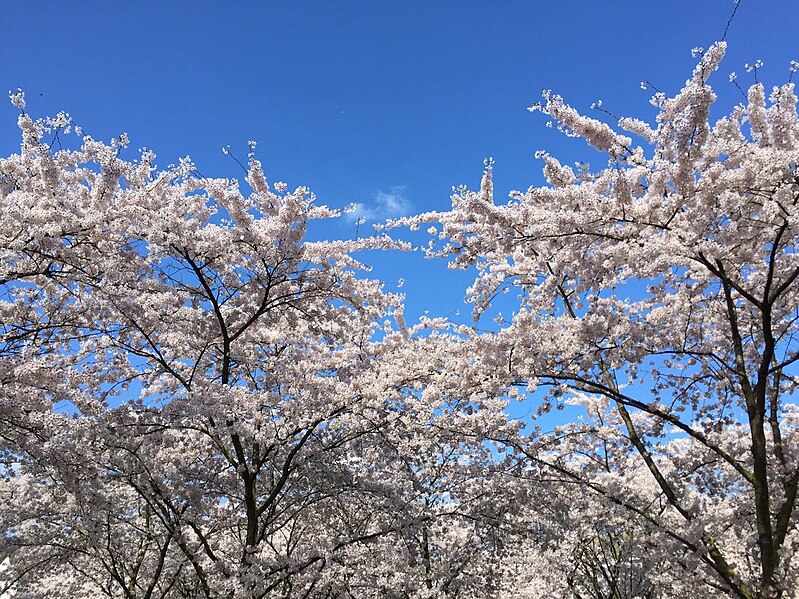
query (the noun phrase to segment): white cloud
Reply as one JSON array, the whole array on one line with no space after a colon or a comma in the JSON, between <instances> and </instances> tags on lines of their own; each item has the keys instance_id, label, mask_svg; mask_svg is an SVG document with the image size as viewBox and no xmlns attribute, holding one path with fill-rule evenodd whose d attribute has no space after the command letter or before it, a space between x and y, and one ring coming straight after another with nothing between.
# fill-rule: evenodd
<instances>
[{"instance_id":1,"label":"white cloud","mask_svg":"<svg viewBox=\"0 0 799 599\"><path fill-rule=\"evenodd\" d=\"M353 222L359 221L363 223L368 222L379 222L388 219L412 215L413 208L412 204L404 195L407 186L395 186L386 191L379 191L374 194L373 201L369 203L354 203L346 214L346 218Z\"/></svg>"}]
</instances>

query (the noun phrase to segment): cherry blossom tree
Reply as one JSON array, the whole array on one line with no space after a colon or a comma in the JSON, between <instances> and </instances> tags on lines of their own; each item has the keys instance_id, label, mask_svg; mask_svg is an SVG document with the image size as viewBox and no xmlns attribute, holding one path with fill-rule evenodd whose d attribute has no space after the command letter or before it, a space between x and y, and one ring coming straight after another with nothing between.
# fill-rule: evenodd
<instances>
[{"instance_id":1,"label":"cherry blossom tree","mask_svg":"<svg viewBox=\"0 0 799 599\"><path fill-rule=\"evenodd\" d=\"M0 497L2 591L33 597L261 597L444 596L490 586L490 577L463 566L491 552L490 531L498 526L504 510L495 501L494 457L483 431L508 428L500 404L475 421L475 403L447 393L442 352L462 342L435 321L405 326L400 296L386 292L380 282L362 277L353 251L398 246L387 238L313 242L305 238L309 222L338 215L317 203L307 189L269 183L252 153L244 181L202 178L188 159L159 171L149 150L132 161L124 159L126 136L107 145L81 133L80 148L61 148L74 126L67 115L35 120L26 114L23 94L11 98L20 111L21 150L0 162L0 438L2 442Z\"/></svg>"},{"instance_id":2,"label":"cherry blossom tree","mask_svg":"<svg viewBox=\"0 0 799 599\"><path fill-rule=\"evenodd\" d=\"M726 52L723 41L703 52L691 77L673 98L659 92L652 100L658 110L654 124L623 117L614 125L583 115L548 90L532 110L546 114L565 135L582 138L609 158L606 167L595 171L584 165L575 170L542 151L547 185L512 194L508 204L494 203L491 162L487 165L479 191L458 188L450 213L427 213L395 224L436 227L429 255L452 257L451 268L477 268L477 279L467 293L477 319L489 308L506 309L496 298L509 288L519 292L513 315L495 332L465 331L474 349L453 360L453 368L463 372L461 393L507 393L539 404L539 416L554 408L563 409L562 425L533 430L523 437L505 440L541 482L551 480L593 498L598 511L622 509L635 529L654 536L661 560L683 571L697 571L703 584L698 596L792 597L797 587L797 536L795 512L798 479L796 390L799 220L799 134L794 87L791 81L768 92L757 82L746 91L746 101L713 123L710 112L716 97L708 82ZM621 549L622 530L594 541Z\"/></svg>"}]
</instances>

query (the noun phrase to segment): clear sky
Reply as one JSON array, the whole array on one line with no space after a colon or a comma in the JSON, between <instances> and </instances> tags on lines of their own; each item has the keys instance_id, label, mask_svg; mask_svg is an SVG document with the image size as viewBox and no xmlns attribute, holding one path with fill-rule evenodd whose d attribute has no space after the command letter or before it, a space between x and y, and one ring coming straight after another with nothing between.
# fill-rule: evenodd
<instances>
[{"instance_id":1,"label":"clear sky","mask_svg":"<svg viewBox=\"0 0 799 599\"><path fill-rule=\"evenodd\" d=\"M237 2L142 0L136 2L0 0L0 89L25 89L30 113L39 116L66 110L95 138L107 139L126 131L133 146L155 149L163 166L189 153L203 175L238 176L241 170L219 151L225 144L243 158L252 139L271 179L311 187L321 202L340 207L357 202L371 220L407 213L448 208L452 185L479 186L483 157L494 156L497 194L542 183L541 164L532 157L537 149L546 149L566 163L584 159L602 166L602 158L545 126L545 118L525 111L549 87L586 112L597 98L613 113L651 119L655 113L639 83L647 79L667 93L675 93L695 65L690 50L719 39L733 10L733 0L582 0L551 2L524 0L283 1ZM769 83L784 83L790 59L799 59L799 2L792 0L743 0L728 32L729 54L713 81L720 95L720 111L741 99L726 77L735 70L742 85L749 83L743 64L764 60L759 79ZM437 315L458 306L468 277L443 275L443 264L425 267L414 257L375 258L384 277L405 277L411 319L427 306ZM15 108L0 104L0 155L6 155L18 149ZM343 220L331 234L345 236L354 233L354 222Z\"/></svg>"}]
</instances>

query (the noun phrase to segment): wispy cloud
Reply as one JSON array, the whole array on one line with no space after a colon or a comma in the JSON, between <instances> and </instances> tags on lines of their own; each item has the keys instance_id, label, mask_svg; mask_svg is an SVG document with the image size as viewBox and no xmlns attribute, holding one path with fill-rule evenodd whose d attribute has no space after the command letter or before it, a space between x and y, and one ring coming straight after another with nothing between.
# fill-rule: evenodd
<instances>
[{"instance_id":1,"label":"wispy cloud","mask_svg":"<svg viewBox=\"0 0 799 599\"><path fill-rule=\"evenodd\" d=\"M411 215L413 211L413 205L405 196L406 186L395 186L386 191L379 191L374 194L373 201L368 203L353 203L345 217L352 222L379 222L388 219Z\"/></svg>"}]
</instances>

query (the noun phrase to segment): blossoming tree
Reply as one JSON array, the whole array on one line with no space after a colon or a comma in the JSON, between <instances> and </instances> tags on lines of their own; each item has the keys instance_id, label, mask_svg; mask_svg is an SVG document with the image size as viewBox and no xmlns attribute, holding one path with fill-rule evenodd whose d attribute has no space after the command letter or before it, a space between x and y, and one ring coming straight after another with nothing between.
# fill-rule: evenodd
<instances>
[{"instance_id":1,"label":"blossoming tree","mask_svg":"<svg viewBox=\"0 0 799 599\"><path fill-rule=\"evenodd\" d=\"M797 386L799 279L799 124L793 83L774 88L769 97L760 82L750 86L744 103L713 123L709 115L716 96L707 81L724 56L725 44L719 42L703 53L691 77L673 98L658 93L653 100L659 111L654 127L639 119L621 118L615 127L581 114L550 91L531 109L548 115L566 135L582 138L609 157L607 168L574 170L542 152L548 185L512 194L507 205L494 203L491 163L487 167L479 191L457 190L451 212L426 214L400 221L406 225L442 224L428 252L435 256L453 256L451 267L476 267L479 275L468 293L478 317L506 287L520 290L513 317L497 332L471 333L472 353L456 366L465 373L463 393L488 386L540 402L542 412L561 407L575 419L546 433L536 432L508 441L537 475L580 490L614 511L621 508L656 540L647 550L661 552L661 559L687 572L698 572L705 586L699 593L747 598L793 596L797 583L795 504L799 479L796 390Z\"/></svg>"},{"instance_id":2,"label":"blossoming tree","mask_svg":"<svg viewBox=\"0 0 799 599\"><path fill-rule=\"evenodd\" d=\"M258 161L251 155L244 194L238 181L200 178L189 161L159 172L149 150L133 161L123 159L125 137L107 145L84 135L79 149L55 149L73 127L67 115L37 121L27 116L21 92L11 98L20 109L21 151L0 161L0 464L2 591L45 597L261 597L402 596L488 584L479 576L464 575L464 564L481 556L474 549L485 519L497 512L487 480L475 474L490 469L493 458L487 446L469 441L457 397L424 392L424 382L440 369L438 351L458 341L441 332L418 335L402 321L401 297L385 292L380 282L360 277L352 251L396 245L386 238L312 243L304 238L309 221L337 215L315 204L307 189L268 183ZM502 425L501 410L493 411L497 427Z\"/></svg>"}]
</instances>

